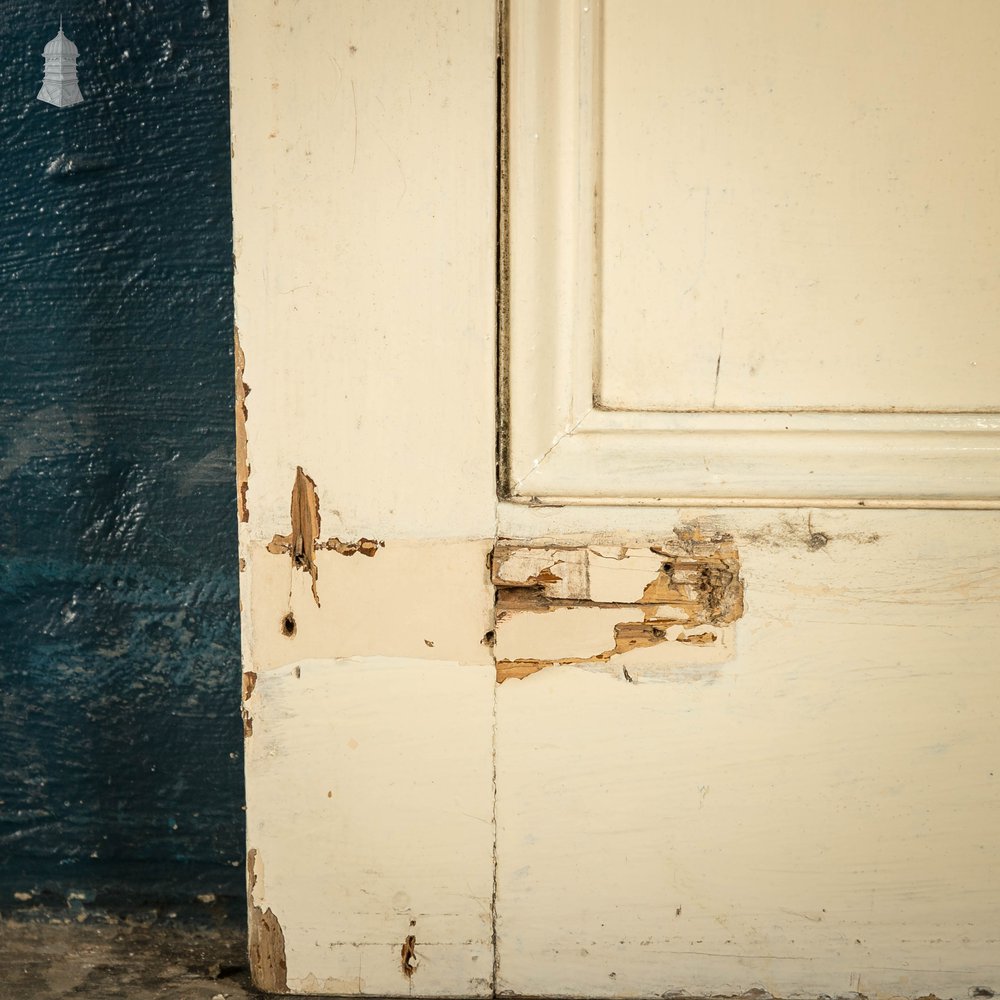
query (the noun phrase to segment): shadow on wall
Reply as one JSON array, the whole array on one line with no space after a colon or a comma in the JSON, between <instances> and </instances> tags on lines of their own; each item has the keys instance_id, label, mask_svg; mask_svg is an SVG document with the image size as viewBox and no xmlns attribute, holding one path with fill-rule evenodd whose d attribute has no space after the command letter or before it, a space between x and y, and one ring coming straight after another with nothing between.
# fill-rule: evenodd
<instances>
[{"instance_id":1,"label":"shadow on wall","mask_svg":"<svg viewBox=\"0 0 1000 1000\"><path fill-rule=\"evenodd\" d=\"M49 904L76 909L167 905L242 896L242 781L232 407L232 283L226 6L219 0L68 0L57 10L30 0L0 5L0 176L0 341L0 751L0 910ZM35 99L42 81L44 45L56 34L61 11L66 35L78 46L81 104L60 108Z\"/></svg>"}]
</instances>

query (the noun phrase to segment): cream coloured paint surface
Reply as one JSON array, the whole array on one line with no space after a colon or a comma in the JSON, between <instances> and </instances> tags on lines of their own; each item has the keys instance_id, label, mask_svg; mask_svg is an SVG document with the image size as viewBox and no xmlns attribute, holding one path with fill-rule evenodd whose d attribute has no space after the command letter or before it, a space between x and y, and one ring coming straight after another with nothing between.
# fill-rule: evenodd
<instances>
[{"instance_id":1,"label":"cream coloured paint surface","mask_svg":"<svg viewBox=\"0 0 1000 1000\"><path fill-rule=\"evenodd\" d=\"M478 538L493 533L494 302L495 22L490 4L444 4L397 0L389 4L316 0L232 0L231 15L233 170L237 327L246 356L251 472L247 497L251 537L267 542L287 519L289 494L297 465L317 481L326 533L346 538ZM441 490L459 469L454 489Z\"/></svg>"},{"instance_id":2,"label":"cream coloured paint surface","mask_svg":"<svg viewBox=\"0 0 1000 1000\"><path fill-rule=\"evenodd\" d=\"M910 0L771 0L743 3L720 0L609 0L603 6L603 99L601 241L602 329L598 396L613 409L996 409L1000 359L994 347L1000 290L995 260L1000 256L1000 126L992 110L1000 101L1000 21L993 0Z\"/></svg>"},{"instance_id":3,"label":"cream coloured paint surface","mask_svg":"<svg viewBox=\"0 0 1000 1000\"><path fill-rule=\"evenodd\" d=\"M370 559L359 554L347 558L330 551L317 553L319 605L313 599L308 575L292 567L290 559L270 554L260 542L246 546L255 568L244 589L253 625L255 667L260 671L285 665L291 657L398 656L492 666L493 658L483 638L492 627L492 594L486 565L492 540L456 541L435 540L422 542L389 542ZM295 635L286 635L285 618L290 612L294 617Z\"/></svg>"},{"instance_id":4,"label":"cream coloured paint surface","mask_svg":"<svg viewBox=\"0 0 1000 1000\"><path fill-rule=\"evenodd\" d=\"M1000 886L994 830L1000 820L1000 738L997 727L997 645L1000 640L1000 525L994 513L918 512L715 512L595 510L545 512L519 508L501 521L515 534L529 523L546 538L564 541L630 535L636 543L666 537L683 524L732 533L741 554L748 610L736 627L735 654L720 669L632 673L633 679L558 666L499 686L497 737L498 898L498 987L527 995L658 996L667 992L734 995L757 987L775 995L964 996L1000 977L1000 934L995 903Z\"/></svg>"},{"instance_id":5,"label":"cream coloured paint surface","mask_svg":"<svg viewBox=\"0 0 1000 1000\"><path fill-rule=\"evenodd\" d=\"M963 997L1000 986L1000 876L994 831L1000 819L997 654L1000 643L1000 520L994 511L718 508L497 502L495 482L495 13L490 2L231 1L237 327L245 356L248 520L240 524L247 743L248 846L254 853L251 921L268 912L281 928L284 987L295 993L402 996L739 994L755 988L786 996ZM495 658L563 658L592 653L625 620L660 560L641 551L694 533L733 537L745 589L745 611L714 649L666 642L596 663L549 667L496 684ZM489 559L496 540L635 554L636 586L597 563L588 584L601 607L557 609L495 621ZM299 467L314 481L320 519L315 581L274 539L296 535L291 490ZM628 427L637 478L660 458L642 460L644 431ZM544 396L550 349L538 345L538 381L520 387ZM364 537L381 543L371 556L335 551ZM599 485L611 499L631 488L624 477ZM975 471L976 451L968 448L961 468Z\"/></svg>"},{"instance_id":6,"label":"cream coloured paint surface","mask_svg":"<svg viewBox=\"0 0 1000 1000\"><path fill-rule=\"evenodd\" d=\"M249 838L264 861L252 898L253 905L271 908L282 923L290 991L395 995L409 992L400 965L400 945L411 934L417 941L416 986L429 995L486 996L492 980L492 739L492 672L445 661L419 661L383 657L306 660L262 674L246 707L253 717L253 735L247 744Z\"/></svg>"},{"instance_id":7,"label":"cream coloured paint surface","mask_svg":"<svg viewBox=\"0 0 1000 1000\"><path fill-rule=\"evenodd\" d=\"M991 396L996 368L996 208L990 171L996 169L996 122L973 111L996 85L995 6L970 3L959 12L938 0L901 4L772 3L642 4L628 0L510 0L507 103L508 277L504 314L507 429L502 481L505 493L524 502L736 506L1000 506L1000 417ZM894 93L869 142L870 123L843 124L842 93L853 94L855 83L836 85L837 72L857 71L873 93ZM879 151L906 158L926 138L920 118L934 112L957 141L886 176ZM678 176L692 174L727 199L707 216L678 206ZM915 86L900 92L911 62L934 64ZM864 239L840 221L840 199L868 229ZM605 375L614 370L633 396L608 397ZM950 185L930 202L926 188L944 172ZM954 54L955 33L976 33L975 41ZM850 34L844 11L874 32ZM842 132L836 158L816 153ZM725 87L703 93L697 86L720 75ZM705 37L713 39L704 61L696 58ZM908 122L907 145L891 139ZM958 90L968 99L959 109L950 107ZM819 186L815 172L842 180ZM775 177L787 181L776 201ZM914 404L949 412L915 412ZM802 173L811 155L817 171Z\"/></svg>"},{"instance_id":8,"label":"cream coloured paint surface","mask_svg":"<svg viewBox=\"0 0 1000 1000\"><path fill-rule=\"evenodd\" d=\"M264 927L265 951L286 963L254 961L257 982L298 993L481 996L491 992L493 860L492 808L494 669L484 638L492 617L486 558L495 531L494 442L494 308L495 16L487 3L236 0L230 3L236 323L245 361L248 519L240 524L247 735L247 846L254 854L250 921ZM316 486L320 542L378 540L374 556L315 551L317 604L309 576L286 551L267 551L275 536L294 535L292 491L300 467ZM402 950L413 937L412 978L404 974ZM281 631L291 613L295 635Z\"/></svg>"}]
</instances>

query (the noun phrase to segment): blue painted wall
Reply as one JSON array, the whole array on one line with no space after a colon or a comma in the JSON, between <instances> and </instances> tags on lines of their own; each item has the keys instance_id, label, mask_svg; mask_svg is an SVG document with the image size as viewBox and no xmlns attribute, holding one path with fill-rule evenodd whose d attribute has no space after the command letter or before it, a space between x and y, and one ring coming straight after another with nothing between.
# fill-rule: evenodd
<instances>
[{"instance_id":1,"label":"blue painted wall","mask_svg":"<svg viewBox=\"0 0 1000 1000\"><path fill-rule=\"evenodd\" d=\"M232 398L232 287L226 8L223 0L0 0L0 751L0 908L40 902L75 907L181 902L207 892L237 898L243 890L241 726L238 718L239 654ZM61 12L66 35L79 46L83 104L61 110L38 101L44 45L56 32Z\"/></svg>"}]
</instances>

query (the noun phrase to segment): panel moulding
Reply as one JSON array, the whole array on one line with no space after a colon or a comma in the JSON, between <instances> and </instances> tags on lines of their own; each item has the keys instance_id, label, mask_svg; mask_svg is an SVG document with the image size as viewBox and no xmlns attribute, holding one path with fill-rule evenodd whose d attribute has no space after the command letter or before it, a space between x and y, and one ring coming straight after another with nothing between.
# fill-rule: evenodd
<instances>
[{"instance_id":1,"label":"panel moulding","mask_svg":"<svg viewBox=\"0 0 1000 1000\"><path fill-rule=\"evenodd\" d=\"M601 229L602 0L557 0L547 4L511 0L507 5L506 84L503 95L506 176L499 192L507 197L501 254L502 399L501 495L515 503L667 505L997 508L1000 504L1000 413L965 413L777 411L743 412L657 412L602 409L595 346L601 335L600 256Z\"/></svg>"}]
</instances>

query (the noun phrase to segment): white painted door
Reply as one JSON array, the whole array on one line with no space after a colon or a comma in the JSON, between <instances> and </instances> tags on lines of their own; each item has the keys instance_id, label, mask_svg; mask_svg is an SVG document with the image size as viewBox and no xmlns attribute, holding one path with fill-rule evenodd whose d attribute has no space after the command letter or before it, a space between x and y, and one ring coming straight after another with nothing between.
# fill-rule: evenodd
<instances>
[{"instance_id":1,"label":"white painted door","mask_svg":"<svg viewBox=\"0 0 1000 1000\"><path fill-rule=\"evenodd\" d=\"M1000 575L998 407L1000 7L985 1L512 0L500 18L489 1L234 0L231 6L240 494L251 957L258 983L276 992L434 996L850 995L972 997L1000 989L997 720Z\"/></svg>"}]
</instances>

